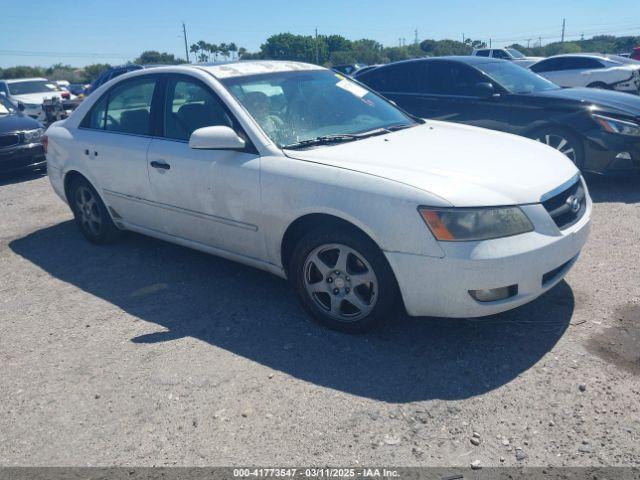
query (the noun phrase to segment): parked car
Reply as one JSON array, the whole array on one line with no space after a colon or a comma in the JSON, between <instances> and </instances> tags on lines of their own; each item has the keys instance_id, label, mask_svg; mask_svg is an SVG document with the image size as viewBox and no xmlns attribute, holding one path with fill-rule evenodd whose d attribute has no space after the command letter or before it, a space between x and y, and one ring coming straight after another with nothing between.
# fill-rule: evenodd
<instances>
[{"instance_id":1,"label":"parked car","mask_svg":"<svg viewBox=\"0 0 640 480\"><path fill-rule=\"evenodd\" d=\"M587 239L592 203L577 168L561 154L541 144L506 134L443 122L418 120L348 78L318 66L291 62L245 62L211 66L173 66L129 73L104 86L87 98L70 118L52 125L47 133L49 177L55 192L69 204L81 231L93 243L112 242L122 230L132 230L251 265L289 279L308 312L329 327L352 332L365 330L389 314L399 293L409 314L460 317L490 315L527 303L559 283L575 262Z\"/></svg>"},{"instance_id":2,"label":"parked car","mask_svg":"<svg viewBox=\"0 0 640 480\"><path fill-rule=\"evenodd\" d=\"M85 95L86 90L88 86L84 84L70 84L68 87L69 92L76 96Z\"/></svg>"},{"instance_id":3,"label":"parked car","mask_svg":"<svg viewBox=\"0 0 640 480\"><path fill-rule=\"evenodd\" d=\"M88 95L94 91L102 85L112 79L129 72L142 69L145 67L141 65L131 64L126 65L111 67L104 71L92 82L90 86L86 89L85 94Z\"/></svg>"},{"instance_id":4,"label":"parked car","mask_svg":"<svg viewBox=\"0 0 640 480\"><path fill-rule=\"evenodd\" d=\"M584 171L614 173L640 172L640 98L619 92L582 88L563 89L526 69L518 67L509 62L490 58L456 56L405 61L380 67L370 72L355 76L357 80L376 90L409 112L420 117L444 120L502 131L535 139L561 151Z\"/></svg>"},{"instance_id":5,"label":"parked car","mask_svg":"<svg viewBox=\"0 0 640 480\"><path fill-rule=\"evenodd\" d=\"M636 94L640 94L640 62L615 55L585 54L568 54L554 56L536 63L530 67L532 71L563 87L583 87L609 89Z\"/></svg>"},{"instance_id":6,"label":"parked car","mask_svg":"<svg viewBox=\"0 0 640 480\"><path fill-rule=\"evenodd\" d=\"M543 59L545 57L529 57L517 50L513 48L483 48L474 50L471 55L482 57L494 58L511 61L523 67L527 67Z\"/></svg>"},{"instance_id":7,"label":"parked car","mask_svg":"<svg viewBox=\"0 0 640 480\"><path fill-rule=\"evenodd\" d=\"M0 96L0 174L29 169L45 168L46 164L43 146L44 127L41 123L21 113L19 109L4 96Z\"/></svg>"},{"instance_id":8,"label":"parked car","mask_svg":"<svg viewBox=\"0 0 640 480\"><path fill-rule=\"evenodd\" d=\"M0 80L0 95L3 95L16 105L23 104L25 114L39 121L44 122L47 117L43 105L46 101L50 101L55 98L60 99L67 114L71 112L75 107L76 96L67 91L62 90L56 83L50 81L45 78L24 78L18 79Z\"/></svg>"},{"instance_id":9,"label":"parked car","mask_svg":"<svg viewBox=\"0 0 640 480\"><path fill-rule=\"evenodd\" d=\"M339 73L341 73L350 76L352 75L359 70L368 66L364 64L349 64L347 65L337 65L333 67L333 70Z\"/></svg>"},{"instance_id":10,"label":"parked car","mask_svg":"<svg viewBox=\"0 0 640 480\"><path fill-rule=\"evenodd\" d=\"M636 46L630 56L631 59L638 61L640 61L640 46L637 47Z\"/></svg>"}]
</instances>

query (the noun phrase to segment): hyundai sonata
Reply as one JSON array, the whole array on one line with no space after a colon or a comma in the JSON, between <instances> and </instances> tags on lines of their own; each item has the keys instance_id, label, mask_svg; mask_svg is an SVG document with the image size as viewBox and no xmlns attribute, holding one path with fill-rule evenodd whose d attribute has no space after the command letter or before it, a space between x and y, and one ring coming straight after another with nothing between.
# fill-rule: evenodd
<instances>
[{"instance_id":1,"label":"hyundai sonata","mask_svg":"<svg viewBox=\"0 0 640 480\"><path fill-rule=\"evenodd\" d=\"M479 128L414 118L373 92L339 74L317 66L290 62L243 62L209 66L171 66L128 73L101 86L68 119L54 124L47 132L49 178L57 194L69 204L81 231L91 243L113 242L123 230L131 230L254 266L289 279L307 312L327 326L349 332L362 331L388 316L398 299L412 316L483 317L528 303L560 282L575 262L587 239L592 205L587 189L575 165L559 152L537 142Z\"/></svg>"}]
</instances>

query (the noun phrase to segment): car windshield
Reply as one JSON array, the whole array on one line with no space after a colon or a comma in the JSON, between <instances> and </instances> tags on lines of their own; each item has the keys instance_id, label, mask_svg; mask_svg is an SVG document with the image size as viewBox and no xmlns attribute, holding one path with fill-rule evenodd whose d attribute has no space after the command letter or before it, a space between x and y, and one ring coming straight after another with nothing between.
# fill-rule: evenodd
<instances>
[{"instance_id":1,"label":"car windshield","mask_svg":"<svg viewBox=\"0 0 640 480\"><path fill-rule=\"evenodd\" d=\"M385 132L416 125L418 122L376 94L341 75L328 70L295 71L226 78L223 83L254 118L263 130L280 148L291 147L324 139L323 144L331 143L328 139L356 140L371 132Z\"/></svg>"},{"instance_id":2,"label":"car windshield","mask_svg":"<svg viewBox=\"0 0 640 480\"><path fill-rule=\"evenodd\" d=\"M477 66L482 71L510 93L515 94L526 94L543 91L554 90L559 89L559 86L532 72L520 66L505 62L487 62Z\"/></svg>"},{"instance_id":3,"label":"car windshield","mask_svg":"<svg viewBox=\"0 0 640 480\"><path fill-rule=\"evenodd\" d=\"M0 116L8 115L8 114L17 112L16 111L16 110L12 103L7 100L7 99L0 95Z\"/></svg>"},{"instance_id":4,"label":"car windshield","mask_svg":"<svg viewBox=\"0 0 640 480\"><path fill-rule=\"evenodd\" d=\"M61 90L60 88L52 82L45 80L32 80L28 81L12 82L7 85L12 95L18 95L38 93L56 92Z\"/></svg>"},{"instance_id":5,"label":"car windshield","mask_svg":"<svg viewBox=\"0 0 640 480\"><path fill-rule=\"evenodd\" d=\"M524 55L520 52L517 50L511 48L507 48L509 49L506 49L511 55L513 58L520 59L525 58L525 55Z\"/></svg>"}]
</instances>

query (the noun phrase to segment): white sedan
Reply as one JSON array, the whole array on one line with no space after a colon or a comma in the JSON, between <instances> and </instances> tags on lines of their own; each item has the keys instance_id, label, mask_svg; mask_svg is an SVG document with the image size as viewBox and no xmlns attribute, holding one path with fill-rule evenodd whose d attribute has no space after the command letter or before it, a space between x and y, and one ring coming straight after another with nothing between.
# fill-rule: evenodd
<instances>
[{"instance_id":1,"label":"white sedan","mask_svg":"<svg viewBox=\"0 0 640 480\"><path fill-rule=\"evenodd\" d=\"M22 78L20 79L0 80L0 94L8 98L15 104L24 106L24 114L42 122L46 121L46 115L43 108L43 102L56 98L61 101L75 100L77 97L64 90L56 83L43 78ZM70 110L65 113L69 114Z\"/></svg>"},{"instance_id":2,"label":"white sedan","mask_svg":"<svg viewBox=\"0 0 640 480\"><path fill-rule=\"evenodd\" d=\"M99 88L66 120L52 124L47 133L49 178L56 193L69 204L81 231L89 241L100 244L115 240L123 230L131 230L234 260L289 278L308 313L329 327L349 332L362 331L388 316L399 296L410 315L456 317L491 315L527 303L559 283L574 264L588 236L592 203L578 169L563 154L535 141L478 128L413 118L376 94L341 75L318 66L289 62L243 62L211 66L177 66L138 71L118 77Z\"/></svg>"},{"instance_id":3,"label":"white sedan","mask_svg":"<svg viewBox=\"0 0 640 480\"><path fill-rule=\"evenodd\" d=\"M640 93L640 62L630 59L614 55L586 54L567 54L554 56L536 63L528 67L533 71L562 87L586 87L608 89L635 94Z\"/></svg>"}]
</instances>

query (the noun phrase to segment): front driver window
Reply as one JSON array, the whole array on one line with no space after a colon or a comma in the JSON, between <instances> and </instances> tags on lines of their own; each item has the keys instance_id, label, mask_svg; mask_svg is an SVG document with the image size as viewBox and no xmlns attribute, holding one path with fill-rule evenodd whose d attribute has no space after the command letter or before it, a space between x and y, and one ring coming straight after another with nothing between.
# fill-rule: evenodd
<instances>
[{"instance_id":1,"label":"front driver window","mask_svg":"<svg viewBox=\"0 0 640 480\"><path fill-rule=\"evenodd\" d=\"M196 81L173 78L168 81L167 86L165 117L165 127L164 136L171 139L188 141L192 133L197 129L210 126L224 126L233 127L233 122L218 98L208 88Z\"/></svg>"}]
</instances>

